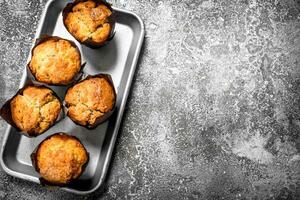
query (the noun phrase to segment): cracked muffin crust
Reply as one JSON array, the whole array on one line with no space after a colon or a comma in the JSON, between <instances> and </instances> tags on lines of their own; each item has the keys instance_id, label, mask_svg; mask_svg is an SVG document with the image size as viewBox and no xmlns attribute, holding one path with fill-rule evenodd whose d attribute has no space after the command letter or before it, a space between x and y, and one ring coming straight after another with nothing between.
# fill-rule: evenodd
<instances>
[{"instance_id":1,"label":"cracked muffin crust","mask_svg":"<svg viewBox=\"0 0 300 200\"><path fill-rule=\"evenodd\" d=\"M116 95L113 84L107 76L103 75L98 76L90 77L78 83L69 89L66 94L65 99L66 105L68 109L67 114L73 121L81 125L86 126L90 128L94 127L105 120L112 112L114 108L116 99Z\"/></svg>"},{"instance_id":2,"label":"cracked muffin crust","mask_svg":"<svg viewBox=\"0 0 300 200\"><path fill-rule=\"evenodd\" d=\"M31 61L28 65L29 68L36 80L44 83L56 85L66 85L72 82L76 75L80 72L81 68L81 58L80 53L75 44L67 40L57 37L52 36L48 36L37 43L37 45L33 48Z\"/></svg>"},{"instance_id":3,"label":"cracked muffin crust","mask_svg":"<svg viewBox=\"0 0 300 200\"><path fill-rule=\"evenodd\" d=\"M52 90L48 88L39 86L29 86L24 89L22 93L17 94L11 101L10 104L11 116L13 121L18 128L22 131L34 136L40 135L42 133L55 123L61 111L61 103L55 95Z\"/></svg>"},{"instance_id":4,"label":"cracked muffin crust","mask_svg":"<svg viewBox=\"0 0 300 200\"><path fill-rule=\"evenodd\" d=\"M76 137L67 135L63 133L57 133L47 138L41 142L36 151L32 155L32 161L37 171L46 182L56 185L64 185L69 183L73 180L77 178L83 173L84 167L88 161L88 154L85 148L82 144Z\"/></svg>"},{"instance_id":5,"label":"cracked muffin crust","mask_svg":"<svg viewBox=\"0 0 300 200\"><path fill-rule=\"evenodd\" d=\"M104 1L100 0L84 0L82 1L76 1L67 5L63 12L63 16L64 23L67 29L79 42L92 46L100 46L104 44L110 37L113 31L114 23L112 19L112 15L113 13L112 9L110 5Z\"/></svg>"}]
</instances>

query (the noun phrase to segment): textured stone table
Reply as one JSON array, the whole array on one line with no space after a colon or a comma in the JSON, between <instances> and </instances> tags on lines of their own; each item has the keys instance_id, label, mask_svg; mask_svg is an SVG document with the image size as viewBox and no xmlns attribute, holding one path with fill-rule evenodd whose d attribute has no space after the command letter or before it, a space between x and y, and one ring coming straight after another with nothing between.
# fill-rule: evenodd
<instances>
[{"instance_id":1,"label":"textured stone table","mask_svg":"<svg viewBox=\"0 0 300 200\"><path fill-rule=\"evenodd\" d=\"M115 199L281 199L300 199L300 2L296 0L272 0L268 1L244 0L239 1L163 0L159 1L139 0L118 0L115 5L135 12L141 16L146 26L145 42L134 80L107 181L103 188L88 196L77 196L61 191L47 189L32 183L8 176L1 169L0 176L0 199L71 199L88 199L92 198ZM16 92L40 16L46 2L42 0L0 0L0 100L1 104ZM1 139L6 126L4 121L0 120Z\"/></svg>"}]
</instances>

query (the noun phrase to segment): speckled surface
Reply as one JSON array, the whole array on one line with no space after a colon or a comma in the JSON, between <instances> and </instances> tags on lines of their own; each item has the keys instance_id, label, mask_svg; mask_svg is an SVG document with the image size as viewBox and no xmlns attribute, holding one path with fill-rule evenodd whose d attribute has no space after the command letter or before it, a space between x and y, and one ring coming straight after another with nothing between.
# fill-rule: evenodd
<instances>
[{"instance_id":1,"label":"speckled surface","mask_svg":"<svg viewBox=\"0 0 300 200\"><path fill-rule=\"evenodd\" d=\"M47 189L35 184L9 176L0 170L0 199L67 199L192 199L300 199L300 2L296 0L267 0L261 1L251 0L213 1L191 0L158 1L140 0L116 0L115 6L137 12L145 22L146 30L145 42L137 69L108 177L105 185L93 194L86 196L78 196L61 191ZM19 82L41 13L46 2L45 0L0 0L0 103L11 97L18 88ZM4 132L6 125L4 121L0 119L0 133Z\"/></svg>"}]
</instances>

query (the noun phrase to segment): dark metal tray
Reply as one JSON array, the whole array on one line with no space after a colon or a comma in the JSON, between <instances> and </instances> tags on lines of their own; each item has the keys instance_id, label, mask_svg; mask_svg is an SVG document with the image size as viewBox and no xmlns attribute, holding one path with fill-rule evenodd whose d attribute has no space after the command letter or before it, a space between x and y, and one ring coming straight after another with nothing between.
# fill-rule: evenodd
<instances>
[{"instance_id":1,"label":"dark metal tray","mask_svg":"<svg viewBox=\"0 0 300 200\"><path fill-rule=\"evenodd\" d=\"M45 34L57 36L72 40L78 45L82 54L83 60L86 64L84 69L84 73L94 75L92 74L105 73L111 75L116 88L117 96L116 110L107 122L103 123L93 130L89 130L75 124L67 117L51 128L45 133L35 138L28 138L20 134L12 127L9 124L4 135L0 161L3 169L10 175L34 182L39 183L39 174L35 172L30 160L30 154L39 143L49 135L58 132L65 132L79 138L85 146L90 154L90 160L87 167L82 175L77 182L67 187L62 187L63 190L79 194L86 194L95 191L103 182L107 171L124 110L138 58L144 37L144 26L142 20L134 13L120 9L114 8L116 12L116 20L115 35L112 41L106 46L99 49L91 49L81 45L68 33L63 24L61 12L64 7L68 2L63 0L50 0L47 4L45 9L42 15L40 23L35 36L37 38ZM63 100L67 87L57 86L53 86L52 88ZM28 75L25 68L20 85L20 89L29 79ZM29 54L28 62L31 56Z\"/></svg>"}]
</instances>

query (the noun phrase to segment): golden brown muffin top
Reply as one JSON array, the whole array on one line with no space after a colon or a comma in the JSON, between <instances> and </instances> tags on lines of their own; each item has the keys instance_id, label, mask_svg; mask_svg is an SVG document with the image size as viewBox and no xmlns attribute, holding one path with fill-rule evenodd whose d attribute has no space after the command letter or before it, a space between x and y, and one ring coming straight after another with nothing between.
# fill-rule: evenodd
<instances>
[{"instance_id":1,"label":"golden brown muffin top","mask_svg":"<svg viewBox=\"0 0 300 200\"><path fill-rule=\"evenodd\" d=\"M88 1L78 3L72 8L72 12L68 13L65 19L65 24L68 30L75 38L81 42L83 42L89 39L97 43L103 43L109 38L112 27L108 20L109 16L111 16L112 12L106 5L102 4L98 5L93 1L88 0Z\"/></svg>"},{"instance_id":2,"label":"golden brown muffin top","mask_svg":"<svg viewBox=\"0 0 300 200\"><path fill-rule=\"evenodd\" d=\"M70 42L64 39L50 38L39 44L33 49L33 54L30 62L29 67L32 73L38 81L50 84L65 85L73 81L74 78L81 68L81 60L80 53L76 47Z\"/></svg>"},{"instance_id":3,"label":"golden brown muffin top","mask_svg":"<svg viewBox=\"0 0 300 200\"><path fill-rule=\"evenodd\" d=\"M83 169L83 165L88 161L88 155L83 145L76 138L66 135L56 134L45 140L39 145L36 155L36 165L39 172L43 178L47 181L51 183L58 184L64 184L68 183L72 180L77 178L81 174Z\"/></svg>"},{"instance_id":4,"label":"golden brown muffin top","mask_svg":"<svg viewBox=\"0 0 300 200\"><path fill-rule=\"evenodd\" d=\"M65 98L68 108L68 116L76 122L82 125L92 125L101 117L106 113L111 111L114 108L116 97L114 89L111 83L106 79L102 77L94 77L85 80L75 85L68 90Z\"/></svg>"},{"instance_id":5,"label":"golden brown muffin top","mask_svg":"<svg viewBox=\"0 0 300 200\"><path fill-rule=\"evenodd\" d=\"M61 104L57 97L54 95L53 91L45 87L32 86L28 86L23 90L22 94L19 94L13 98L10 104L11 113L13 121L20 130L34 135L39 135L45 131L55 122L58 117L61 110Z\"/></svg>"}]
</instances>

